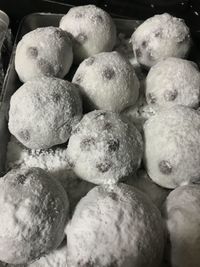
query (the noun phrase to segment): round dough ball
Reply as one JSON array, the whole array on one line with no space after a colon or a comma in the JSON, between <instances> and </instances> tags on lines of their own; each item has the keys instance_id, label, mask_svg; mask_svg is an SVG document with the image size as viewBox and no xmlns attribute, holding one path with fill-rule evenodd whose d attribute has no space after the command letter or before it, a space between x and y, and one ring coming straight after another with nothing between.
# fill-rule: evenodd
<instances>
[{"instance_id":1,"label":"round dough ball","mask_svg":"<svg viewBox=\"0 0 200 267\"><path fill-rule=\"evenodd\" d=\"M112 19L109 14L94 5L85 5L71 8L65 16L63 16L60 22L60 28L68 32L73 36L74 40L73 48L74 56L76 62L80 62L85 59L95 54L102 52L108 52L112 50L116 42L116 27Z\"/></svg>"},{"instance_id":2,"label":"round dough ball","mask_svg":"<svg viewBox=\"0 0 200 267\"><path fill-rule=\"evenodd\" d=\"M55 78L42 77L32 81L29 81L20 87L13 95L10 102L9 121L9 131L23 144L29 148L36 149L47 148L66 142L68 139L74 126L78 123L82 116L82 105L78 87L70 82Z\"/></svg>"},{"instance_id":3,"label":"round dough ball","mask_svg":"<svg viewBox=\"0 0 200 267\"><path fill-rule=\"evenodd\" d=\"M124 184L116 185L104 185L98 186L91 190L78 204L72 219L67 226L66 230L67 238L67 262L69 266L78 267L78 266L105 267L111 266L118 267L159 267L162 259L164 239L163 223L159 212L152 202L147 199L144 194L132 187Z\"/></svg>"},{"instance_id":4,"label":"round dough ball","mask_svg":"<svg viewBox=\"0 0 200 267\"><path fill-rule=\"evenodd\" d=\"M105 52L89 58L83 61L79 66L73 78L73 82L79 84L81 89L82 94L84 99L83 103L87 104L86 105L86 109L89 110L99 109L108 110L119 112L129 106L133 105L137 101L139 94L139 81L132 65L121 55L117 52Z\"/></svg>"},{"instance_id":5,"label":"round dough ball","mask_svg":"<svg viewBox=\"0 0 200 267\"><path fill-rule=\"evenodd\" d=\"M65 190L68 196L70 207L70 215L72 214L76 206L80 199L88 193L95 185L91 183L81 179L71 170L70 164L67 157L67 151L65 146L54 147L49 149L36 150L32 150L28 149L22 145L19 141L12 136L8 144L7 148L6 161L7 159L6 166L7 170L14 168L29 168L36 167L40 168L44 170L51 176L55 179L58 180Z\"/></svg>"},{"instance_id":6,"label":"round dough ball","mask_svg":"<svg viewBox=\"0 0 200 267\"><path fill-rule=\"evenodd\" d=\"M51 27L38 28L24 35L22 39L18 44L16 49L15 62L15 67L19 77L22 82L25 82L32 79L43 76L53 76L57 77L62 78L67 74L71 66L73 60L72 45L71 39L67 33L58 28L50 26Z\"/></svg>"},{"instance_id":7,"label":"round dough ball","mask_svg":"<svg viewBox=\"0 0 200 267\"><path fill-rule=\"evenodd\" d=\"M168 58L159 62L151 68L147 76L146 83L146 99L149 104L155 104L161 106L172 106L178 104L195 108L199 106L200 92L200 73L196 64L192 62L183 59L175 58Z\"/></svg>"},{"instance_id":8,"label":"round dough ball","mask_svg":"<svg viewBox=\"0 0 200 267\"><path fill-rule=\"evenodd\" d=\"M168 260L171 261L171 267L199 267L200 257L199 251L200 251L200 190L200 185L186 185L188 186L183 186L176 189L170 193L166 201L163 214L165 219L168 232L169 240L168 244L169 258Z\"/></svg>"},{"instance_id":9,"label":"round dough ball","mask_svg":"<svg viewBox=\"0 0 200 267\"><path fill-rule=\"evenodd\" d=\"M190 32L183 19L177 18L170 15L170 14L165 13L160 15L156 15L148 19L139 26L133 34L131 38L134 53L139 63L143 65L148 68L154 65L161 60L170 57L175 57L184 58L187 54L190 48L191 42Z\"/></svg>"},{"instance_id":10,"label":"round dough ball","mask_svg":"<svg viewBox=\"0 0 200 267\"><path fill-rule=\"evenodd\" d=\"M13 170L0 179L0 260L8 263L15 264L27 263L40 257L48 253L57 247L62 241L64 237L64 230L68 217L68 199L63 187L52 178L46 174L46 172L39 168L31 168L27 169Z\"/></svg>"},{"instance_id":11,"label":"round dough ball","mask_svg":"<svg viewBox=\"0 0 200 267\"><path fill-rule=\"evenodd\" d=\"M148 120L146 122L144 126L145 152L145 162L147 171L152 180L156 183L167 188L174 188L178 186L200 181L200 137L200 113L197 111L187 107L181 106L174 106L168 109L164 109L153 116Z\"/></svg>"},{"instance_id":12,"label":"round dough ball","mask_svg":"<svg viewBox=\"0 0 200 267\"><path fill-rule=\"evenodd\" d=\"M67 267L67 249L66 242L62 242L64 243L58 248L54 251L47 255L34 262L27 266L28 267Z\"/></svg>"},{"instance_id":13,"label":"round dough ball","mask_svg":"<svg viewBox=\"0 0 200 267\"><path fill-rule=\"evenodd\" d=\"M76 173L78 177L95 184L110 183L115 183L137 170L141 162L143 150L143 144L141 135L133 123L129 122L126 117L113 112L99 110L91 112L85 115L81 121L74 130L69 140L67 151L68 157L74 172Z\"/></svg>"},{"instance_id":14,"label":"round dough ball","mask_svg":"<svg viewBox=\"0 0 200 267\"><path fill-rule=\"evenodd\" d=\"M166 198L170 192L171 191L166 189L162 187L161 187L152 181L148 175L145 170L138 170L137 174L133 175L135 176L130 176L125 182L126 184L131 185L133 186L147 195L152 201L159 210L161 209Z\"/></svg>"}]
</instances>

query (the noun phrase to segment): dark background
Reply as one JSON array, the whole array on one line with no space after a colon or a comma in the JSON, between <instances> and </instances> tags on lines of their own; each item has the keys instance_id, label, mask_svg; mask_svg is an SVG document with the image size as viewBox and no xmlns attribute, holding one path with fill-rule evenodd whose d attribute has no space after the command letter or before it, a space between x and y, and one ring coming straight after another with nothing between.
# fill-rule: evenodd
<instances>
[{"instance_id":1,"label":"dark background","mask_svg":"<svg viewBox=\"0 0 200 267\"><path fill-rule=\"evenodd\" d=\"M145 19L155 14L167 12L175 16L184 18L186 21L196 39L200 41L200 0L62 0L58 1L54 0L0 0L0 9L4 11L9 15L11 23L10 24L14 34L16 33L20 20L26 15L35 12L43 12L62 13L66 13L68 9L66 4L75 5L94 4L102 8L112 14L118 16L128 18L141 19Z\"/></svg>"}]
</instances>

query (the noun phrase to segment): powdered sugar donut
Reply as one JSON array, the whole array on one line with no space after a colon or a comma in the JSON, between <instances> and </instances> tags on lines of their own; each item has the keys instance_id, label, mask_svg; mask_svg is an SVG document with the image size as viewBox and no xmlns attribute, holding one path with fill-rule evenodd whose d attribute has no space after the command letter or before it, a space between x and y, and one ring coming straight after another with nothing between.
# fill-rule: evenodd
<instances>
[{"instance_id":1,"label":"powdered sugar donut","mask_svg":"<svg viewBox=\"0 0 200 267\"><path fill-rule=\"evenodd\" d=\"M68 217L68 199L63 187L41 169L37 168L29 168L31 169L12 170L0 179L0 259L5 262L13 264L20 264L29 262L38 258L56 248L62 242L64 235L64 230Z\"/></svg>"},{"instance_id":2,"label":"powdered sugar donut","mask_svg":"<svg viewBox=\"0 0 200 267\"><path fill-rule=\"evenodd\" d=\"M67 267L67 251L66 240L61 246L54 251L47 255L34 262L33 263L28 265L27 267Z\"/></svg>"},{"instance_id":3,"label":"powdered sugar donut","mask_svg":"<svg viewBox=\"0 0 200 267\"><path fill-rule=\"evenodd\" d=\"M187 107L181 106L175 106L161 111L154 116L147 120L144 126L145 150L145 159L147 171L152 180L156 183L167 188L174 188L178 186L198 182L200 179L200 135L200 113L197 111Z\"/></svg>"},{"instance_id":4,"label":"powdered sugar donut","mask_svg":"<svg viewBox=\"0 0 200 267\"><path fill-rule=\"evenodd\" d=\"M11 98L9 116L9 130L17 139L27 147L36 149L43 148L47 148L67 141L74 126L78 123L82 116L82 105L77 86L69 82L60 79L44 77L31 81L29 81L20 87Z\"/></svg>"},{"instance_id":5,"label":"powdered sugar donut","mask_svg":"<svg viewBox=\"0 0 200 267\"><path fill-rule=\"evenodd\" d=\"M169 57L177 57L184 58L187 54L189 50L191 42L190 32L183 19L180 19L172 16L169 14L165 13L160 15L156 15L148 19L138 27L131 37L134 53L139 63L147 67L151 67L152 66L162 59Z\"/></svg>"},{"instance_id":6,"label":"powdered sugar donut","mask_svg":"<svg viewBox=\"0 0 200 267\"><path fill-rule=\"evenodd\" d=\"M74 172L83 179L96 184L109 183L115 183L136 170L139 166L141 161L143 150L142 138L139 132L134 125L125 118L125 117L113 112L98 110L100 111L94 111L86 114L74 130L69 140L67 151L68 156Z\"/></svg>"},{"instance_id":7,"label":"powdered sugar donut","mask_svg":"<svg viewBox=\"0 0 200 267\"><path fill-rule=\"evenodd\" d=\"M175 267L189 267L187 266L195 267L199 267L200 257L199 253L200 247L200 205L199 207L200 199L200 185L188 185L186 186L179 187L170 193L166 201L164 208L163 214L165 219L168 232L169 239L168 246L169 256L168 260L172 262L170 266Z\"/></svg>"},{"instance_id":8,"label":"powdered sugar donut","mask_svg":"<svg viewBox=\"0 0 200 267\"><path fill-rule=\"evenodd\" d=\"M67 74L71 66L73 58L71 39L67 33L58 28L50 26L50 27L38 28L24 35L22 39L18 44L16 49L15 62L15 67L19 77L22 82L25 82L32 79L42 76L53 76L57 77L62 78Z\"/></svg>"},{"instance_id":9,"label":"powdered sugar donut","mask_svg":"<svg viewBox=\"0 0 200 267\"><path fill-rule=\"evenodd\" d=\"M116 27L110 15L101 9L93 5L85 5L71 8L65 16L63 16L60 22L60 28L68 32L73 36L74 40L74 48L73 46L75 60L77 63L81 61L88 57L101 52L111 51L115 45L116 39Z\"/></svg>"},{"instance_id":10,"label":"powdered sugar donut","mask_svg":"<svg viewBox=\"0 0 200 267\"><path fill-rule=\"evenodd\" d=\"M149 104L155 104L161 106L170 106L179 104L195 108L199 106L200 92L200 73L196 64L192 62L183 59L175 58L168 58L159 62L151 68L147 76L146 83L146 99Z\"/></svg>"},{"instance_id":11,"label":"powdered sugar donut","mask_svg":"<svg viewBox=\"0 0 200 267\"><path fill-rule=\"evenodd\" d=\"M133 187L123 184L116 185L104 185L98 186L91 190L78 204L72 219L67 226L66 230L67 238L67 262L70 267L87 266L92 266L105 267L109 266L126 267L139 267L143 266L154 267L159 267L161 263L162 257L164 240L163 235L163 226L160 214L156 207L139 191Z\"/></svg>"},{"instance_id":12,"label":"powdered sugar donut","mask_svg":"<svg viewBox=\"0 0 200 267\"><path fill-rule=\"evenodd\" d=\"M137 100L139 93L139 82L135 72L131 64L121 55L117 52L105 52L89 58L83 61L79 66L73 78L73 82L80 85L81 91L85 101L83 101L86 105L86 109L92 110L97 109L111 110L118 112L124 109L129 106L133 105Z\"/></svg>"}]
</instances>

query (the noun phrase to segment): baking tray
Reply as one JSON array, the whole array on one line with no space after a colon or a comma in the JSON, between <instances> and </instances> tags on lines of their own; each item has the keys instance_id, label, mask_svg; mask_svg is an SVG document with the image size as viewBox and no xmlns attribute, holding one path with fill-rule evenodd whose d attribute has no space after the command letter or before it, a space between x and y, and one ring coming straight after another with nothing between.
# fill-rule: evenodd
<instances>
[{"instance_id":1,"label":"baking tray","mask_svg":"<svg viewBox=\"0 0 200 267\"><path fill-rule=\"evenodd\" d=\"M25 17L20 24L16 37L13 48L8 69L5 78L4 83L0 97L0 104L1 102L0 109L0 176L4 175L6 170L6 163L7 145L10 138L10 134L8 130L8 114L10 99L13 93L22 85L15 70L14 62L17 43L19 42L24 34L39 27L54 26L58 26L61 18L64 14L40 13L34 13ZM142 21L136 20L128 20L124 19L114 18L117 28L118 34L123 33L126 37L130 37L134 30ZM76 70L77 66L72 64L70 71L64 79L71 81L73 75Z\"/></svg>"}]
</instances>

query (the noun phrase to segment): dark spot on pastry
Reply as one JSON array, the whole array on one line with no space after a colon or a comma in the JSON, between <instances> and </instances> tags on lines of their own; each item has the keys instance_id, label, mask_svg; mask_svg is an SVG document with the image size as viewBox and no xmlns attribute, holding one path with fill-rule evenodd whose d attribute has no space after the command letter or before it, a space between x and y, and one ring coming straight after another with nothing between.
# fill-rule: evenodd
<instances>
[{"instance_id":1,"label":"dark spot on pastry","mask_svg":"<svg viewBox=\"0 0 200 267\"><path fill-rule=\"evenodd\" d=\"M164 97L166 101L171 101L175 100L178 94L177 90L171 90L173 91L168 90L164 92Z\"/></svg>"},{"instance_id":2,"label":"dark spot on pastry","mask_svg":"<svg viewBox=\"0 0 200 267\"><path fill-rule=\"evenodd\" d=\"M92 263L90 260L89 262L83 263L78 262L78 267L95 267L95 263Z\"/></svg>"},{"instance_id":3,"label":"dark spot on pastry","mask_svg":"<svg viewBox=\"0 0 200 267\"><path fill-rule=\"evenodd\" d=\"M27 177L23 175L19 175L17 178L18 183L20 184L24 184L24 182L25 182Z\"/></svg>"},{"instance_id":4,"label":"dark spot on pastry","mask_svg":"<svg viewBox=\"0 0 200 267\"><path fill-rule=\"evenodd\" d=\"M148 58L150 61L154 60L154 58L150 52L148 53L147 54Z\"/></svg>"},{"instance_id":5,"label":"dark spot on pastry","mask_svg":"<svg viewBox=\"0 0 200 267\"><path fill-rule=\"evenodd\" d=\"M110 161L106 160L104 162L98 163L97 162L96 167L99 171L100 172L104 173L108 171L111 167L112 165Z\"/></svg>"},{"instance_id":6,"label":"dark spot on pastry","mask_svg":"<svg viewBox=\"0 0 200 267\"><path fill-rule=\"evenodd\" d=\"M156 98L154 94L152 93L148 93L147 96L147 102L152 103L150 104L155 104L156 102Z\"/></svg>"},{"instance_id":7,"label":"dark spot on pastry","mask_svg":"<svg viewBox=\"0 0 200 267\"><path fill-rule=\"evenodd\" d=\"M146 48L147 46L147 42L145 41L143 41L141 45L142 45L143 48Z\"/></svg>"},{"instance_id":8,"label":"dark spot on pastry","mask_svg":"<svg viewBox=\"0 0 200 267\"><path fill-rule=\"evenodd\" d=\"M78 19L83 17L85 15L81 12L76 12L75 17L76 18Z\"/></svg>"},{"instance_id":9,"label":"dark spot on pastry","mask_svg":"<svg viewBox=\"0 0 200 267\"><path fill-rule=\"evenodd\" d=\"M84 33L80 33L76 38L76 41L80 44L84 44L86 42L87 38L87 37Z\"/></svg>"},{"instance_id":10,"label":"dark spot on pastry","mask_svg":"<svg viewBox=\"0 0 200 267\"><path fill-rule=\"evenodd\" d=\"M59 39L64 38L66 37L66 33L62 30L60 29L56 29L55 32L56 35Z\"/></svg>"},{"instance_id":11,"label":"dark spot on pastry","mask_svg":"<svg viewBox=\"0 0 200 267\"><path fill-rule=\"evenodd\" d=\"M38 63L38 66L43 73L44 74L50 76L54 74L54 70L52 65L46 60L44 59L39 59L37 65Z\"/></svg>"},{"instance_id":12,"label":"dark spot on pastry","mask_svg":"<svg viewBox=\"0 0 200 267\"><path fill-rule=\"evenodd\" d=\"M77 74L74 79L74 82L79 84L80 83L82 82L83 78L84 77L80 74Z\"/></svg>"},{"instance_id":13,"label":"dark spot on pastry","mask_svg":"<svg viewBox=\"0 0 200 267\"><path fill-rule=\"evenodd\" d=\"M72 160L68 158L67 157L67 162L69 167L72 168L76 167L75 166L74 162Z\"/></svg>"},{"instance_id":14,"label":"dark spot on pastry","mask_svg":"<svg viewBox=\"0 0 200 267\"><path fill-rule=\"evenodd\" d=\"M117 151L119 148L120 143L118 139L112 139L107 142L108 144L108 151L111 152Z\"/></svg>"},{"instance_id":15,"label":"dark spot on pastry","mask_svg":"<svg viewBox=\"0 0 200 267\"><path fill-rule=\"evenodd\" d=\"M38 49L35 47L29 47L27 50L28 55L32 58L37 58L38 54Z\"/></svg>"},{"instance_id":16,"label":"dark spot on pastry","mask_svg":"<svg viewBox=\"0 0 200 267\"><path fill-rule=\"evenodd\" d=\"M158 29L154 32L154 36L157 37L162 37L162 29Z\"/></svg>"},{"instance_id":17,"label":"dark spot on pastry","mask_svg":"<svg viewBox=\"0 0 200 267\"><path fill-rule=\"evenodd\" d=\"M24 141L29 141L30 139L30 132L27 130L23 130L18 133L19 138L23 140Z\"/></svg>"},{"instance_id":18,"label":"dark spot on pastry","mask_svg":"<svg viewBox=\"0 0 200 267\"><path fill-rule=\"evenodd\" d=\"M97 15L92 16L91 20L94 22L101 23L102 24L103 23L103 19L101 15L97 14Z\"/></svg>"},{"instance_id":19,"label":"dark spot on pastry","mask_svg":"<svg viewBox=\"0 0 200 267\"><path fill-rule=\"evenodd\" d=\"M142 55L141 49L139 48L138 47L135 51L135 54L137 58L141 57Z\"/></svg>"},{"instance_id":20,"label":"dark spot on pastry","mask_svg":"<svg viewBox=\"0 0 200 267\"><path fill-rule=\"evenodd\" d=\"M80 147L82 151L88 151L92 148L91 147L95 145L95 139L92 137L87 137L83 139L80 144Z\"/></svg>"},{"instance_id":21,"label":"dark spot on pastry","mask_svg":"<svg viewBox=\"0 0 200 267\"><path fill-rule=\"evenodd\" d=\"M88 66L92 65L94 63L95 59L94 57L91 57L85 60L85 65Z\"/></svg>"},{"instance_id":22,"label":"dark spot on pastry","mask_svg":"<svg viewBox=\"0 0 200 267\"><path fill-rule=\"evenodd\" d=\"M171 164L167 161L163 160L164 161L160 161L159 164L159 169L161 173L168 175L172 172L172 168Z\"/></svg>"},{"instance_id":23,"label":"dark spot on pastry","mask_svg":"<svg viewBox=\"0 0 200 267\"><path fill-rule=\"evenodd\" d=\"M111 130L112 128L112 124L110 122L106 122L103 127L104 130Z\"/></svg>"},{"instance_id":24,"label":"dark spot on pastry","mask_svg":"<svg viewBox=\"0 0 200 267\"><path fill-rule=\"evenodd\" d=\"M118 265L116 261L113 261L113 262L107 265L106 267L117 267Z\"/></svg>"},{"instance_id":25,"label":"dark spot on pastry","mask_svg":"<svg viewBox=\"0 0 200 267\"><path fill-rule=\"evenodd\" d=\"M61 95L57 93L55 93L52 95L52 99L54 103L58 103L60 101L61 97Z\"/></svg>"},{"instance_id":26,"label":"dark spot on pastry","mask_svg":"<svg viewBox=\"0 0 200 267\"><path fill-rule=\"evenodd\" d=\"M115 72L112 68L108 67L104 69L103 72L103 77L107 79L107 80L111 80L115 75Z\"/></svg>"},{"instance_id":27,"label":"dark spot on pastry","mask_svg":"<svg viewBox=\"0 0 200 267\"><path fill-rule=\"evenodd\" d=\"M118 200L118 195L114 192L109 192L109 194L108 194L110 198L116 201Z\"/></svg>"}]
</instances>

